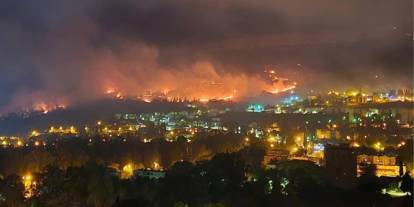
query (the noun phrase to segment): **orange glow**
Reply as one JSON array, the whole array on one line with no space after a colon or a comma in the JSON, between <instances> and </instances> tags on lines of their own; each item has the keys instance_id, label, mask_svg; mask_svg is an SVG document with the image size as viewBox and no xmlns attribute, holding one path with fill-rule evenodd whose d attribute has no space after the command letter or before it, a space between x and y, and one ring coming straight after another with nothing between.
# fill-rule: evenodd
<instances>
[{"instance_id":1,"label":"orange glow","mask_svg":"<svg viewBox=\"0 0 414 207\"><path fill-rule=\"evenodd\" d=\"M275 94L291 91L297 87L297 83L278 76L277 71L273 70L265 70L265 76L240 73L238 74L218 73L212 65L208 63L197 63L194 68L187 71L162 74L160 81L156 81L152 84L143 86L133 83L129 84L125 84L121 81L117 82L117 86L109 85L105 84L103 92L99 92L100 95L104 95L112 98L122 100L126 98L134 98L149 103L155 100L166 100L170 102L199 101L205 103L213 100L222 101L237 101L246 97L253 97L259 95L263 92ZM68 102L59 99L51 101L39 101L30 108L46 114L57 109L66 108Z\"/></svg>"},{"instance_id":2,"label":"orange glow","mask_svg":"<svg viewBox=\"0 0 414 207\"><path fill-rule=\"evenodd\" d=\"M273 89L269 91L270 93L275 94L281 93L292 90L296 88L296 85L291 85L293 86L289 86L285 88L279 89L275 88L277 89Z\"/></svg>"},{"instance_id":3,"label":"orange glow","mask_svg":"<svg viewBox=\"0 0 414 207\"><path fill-rule=\"evenodd\" d=\"M147 103L151 103L153 101L151 99L145 98L142 100Z\"/></svg>"},{"instance_id":4,"label":"orange glow","mask_svg":"<svg viewBox=\"0 0 414 207\"><path fill-rule=\"evenodd\" d=\"M220 101L236 101L245 97L249 97L259 95L264 91L269 93L276 94L292 90L297 87L297 83L277 76L277 72L274 70L265 71L266 78L259 75L235 74L220 74L210 65L206 63L200 63L195 66L194 71L188 71L184 73L169 74L160 81L142 89L139 87L125 87L120 85L118 90L111 87L107 87L106 94L115 99L123 99L128 97L137 99L149 103L155 100L164 100L171 102L198 101L206 103L213 100ZM179 77L181 81L176 81Z\"/></svg>"},{"instance_id":5,"label":"orange glow","mask_svg":"<svg viewBox=\"0 0 414 207\"><path fill-rule=\"evenodd\" d=\"M224 100L225 101L233 99L233 95L228 96L224 97L223 97L218 100Z\"/></svg>"},{"instance_id":6,"label":"orange glow","mask_svg":"<svg viewBox=\"0 0 414 207\"><path fill-rule=\"evenodd\" d=\"M44 114L46 114L52 111L59 109L64 109L66 108L66 104L57 104L42 102L38 102L32 106L32 110L37 111L39 111L43 113Z\"/></svg>"},{"instance_id":7,"label":"orange glow","mask_svg":"<svg viewBox=\"0 0 414 207\"><path fill-rule=\"evenodd\" d=\"M119 99L123 99L123 95L119 92L116 94L116 98Z\"/></svg>"},{"instance_id":8,"label":"orange glow","mask_svg":"<svg viewBox=\"0 0 414 207\"><path fill-rule=\"evenodd\" d=\"M106 92L106 94L111 94L115 92L114 89L108 89Z\"/></svg>"},{"instance_id":9,"label":"orange glow","mask_svg":"<svg viewBox=\"0 0 414 207\"><path fill-rule=\"evenodd\" d=\"M285 78L278 77L276 74L275 70L265 70L265 72L268 76L272 83L270 86L266 86L268 87L264 90L270 93L275 94L281 93L295 89L297 86L297 82L292 82Z\"/></svg>"}]
</instances>

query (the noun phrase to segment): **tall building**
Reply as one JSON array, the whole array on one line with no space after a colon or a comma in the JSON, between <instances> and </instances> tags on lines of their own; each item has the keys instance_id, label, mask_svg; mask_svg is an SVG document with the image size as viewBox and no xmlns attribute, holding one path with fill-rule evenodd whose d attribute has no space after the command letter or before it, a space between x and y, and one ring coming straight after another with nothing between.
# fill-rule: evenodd
<instances>
[{"instance_id":1,"label":"tall building","mask_svg":"<svg viewBox=\"0 0 414 207\"><path fill-rule=\"evenodd\" d=\"M355 184L355 180L357 176L356 172L357 172L356 152L351 148L347 145L338 145L340 146L327 145L324 152L325 161L325 165L330 181L339 187L352 187L353 184Z\"/></svg>"}]
</instances>

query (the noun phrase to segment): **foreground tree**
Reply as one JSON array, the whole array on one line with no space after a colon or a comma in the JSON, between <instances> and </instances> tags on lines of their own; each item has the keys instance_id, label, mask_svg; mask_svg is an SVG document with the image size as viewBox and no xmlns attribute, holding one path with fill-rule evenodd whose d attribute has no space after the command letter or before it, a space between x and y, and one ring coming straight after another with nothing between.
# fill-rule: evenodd
<instances>
[{"instance_id":1,"label":"foreground tree","mask_svg":"<svg viewBox=\"0 0 414 207\"><path fill-rule=\"evenodd\" d=\"M25 189L21 179L22 178L16 175L11 175L0 181L0 206L14 207L18 207L23 206L24 202L24 198L23 194Z\"/></svg>"}]
</instances>

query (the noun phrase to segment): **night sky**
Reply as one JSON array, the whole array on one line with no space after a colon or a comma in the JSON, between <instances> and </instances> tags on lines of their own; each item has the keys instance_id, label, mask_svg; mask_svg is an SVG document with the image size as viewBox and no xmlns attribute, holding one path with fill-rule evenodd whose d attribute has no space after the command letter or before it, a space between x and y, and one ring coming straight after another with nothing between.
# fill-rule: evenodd
<instances>
[{"instance_id":1,"label":"night sky","mask_svg":"<svg viewBox=\"0 0 414 207\"><path fill-rule=\"evenodd\" d=\"M160 90L164 87L184 88L188 85L213 80L243 88L244 93L250 93L249 88L254 88L265 67L272 66L282 76L298 82L298 90L358 87L370 90L411 86L412 76L412 0L351 0L343 1L321 0L303 1L295 0L263 0L259 1L245 0L154 0L124 1L73 0L67 1L45 0L28 1L20 0L1 0L0 5L0 112L10 111L42 101L78 103L98 97L109 87L116 88L128 94L138 93L148 90Z\"/></svg>"}]
</instances>

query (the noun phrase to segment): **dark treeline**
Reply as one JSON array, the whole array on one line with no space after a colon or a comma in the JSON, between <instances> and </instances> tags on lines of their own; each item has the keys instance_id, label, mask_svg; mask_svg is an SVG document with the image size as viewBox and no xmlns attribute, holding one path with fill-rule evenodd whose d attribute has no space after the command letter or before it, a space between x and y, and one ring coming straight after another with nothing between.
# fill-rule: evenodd
<instances>
[{"instance_id":1,"label":"dark treeline","mask_svg":"<svg viewBox=\"0 0 414 207\"><path fill-rule=\"evenodd\" d=\"M20 178L14 175L6 176L0 183L0 192L5 206L35 206L53 207L58 206L77 207L81 206L90 207L127 207L131 206L150 207L162 207L166 206L179 207L191 206L200 207L224 207L234 206L238 207L275 206L412 206L412 197L392 198L380 193L383 186L381 179L369 174L361 176L354 188L345 190L334 187L327 179L324 169L308 161L288 161L280 163L276 169L270 169L256 168L243 159L243 152L238 153L220 153L216 155L209 161L200 161L195 164L185 161L177 162L169 168L164 178L158 180L138 177L125 180L121 180L111 169L99 164L89 162L84 165L63 170L53 166L46 167L41 172L34 175L38 182L31 198L25 200L22 193L24 188ZM402 180L401 188L412 192L412 178L406 175Z\"/></svg>"},{"instance_id":2,"label":"dark treeline","mask_svg":"<svg viewBox=\"0 0 414 207\"><path fill-rule=\"evenodd\" d=\"M155 139L148 143L143 143L135 138L124 140L121 138L113 138L112 140L104 142L98 138L91 143L87 139L69 138L44 146L0 149L0 174L4 176L12 174L24 174L28 172L37 172L49 165L53 165L63 169L70 167L81 166L88 162L92 162L106 166L113 165L117 165L121 166L129 163L133 163L139 168L152 168L154 162L159 163L163 168L167 168L176 162L182 160L194 161L211 158L214 154L222 152L233 152L241 149L242 137L232 134L224 134L197 138L189 144L184 137L179 137L177 141L173 142L168 142L163 139Z\"/></svg>"},{"instance_id":3,"label":"dark treeline","mask_svg":"<svg viewBox=\"0 0 414 207\"><path fill-rule=\"evenodd\" d=\"M350 189L337 188L329 181L324 168L307 161L287 161L277 164L277 169L264 169L261 165L265 149L255 145L245 147L241 145L243 137L232 134L200 137L189 143L183 136L174 142L168 142L163 139L155 139L148 143L143 143L137 140L115 138L109 141L90 142L86 139L68 138L51 145L0 150L0 206L21 207L31 206L48 207L62 206L75 207L119 207L123 206L162 207L166 206L181 207L218 207L291 206L412 206L412 196L401 198L392 198L381 193L382 189L397 186L400 181L402 190L412 192L412 179L409 175L391 181L369 174L361 176L354 187ZM120 171L125 164L132 163L138 168L152 168L155 161L167 169L165 178L154 180L135 176L129 179L120 179ZM31 198L24 198L25 187L21 176L30 172L33 176L34 186Z\"/></svg>"}]
</instances>

